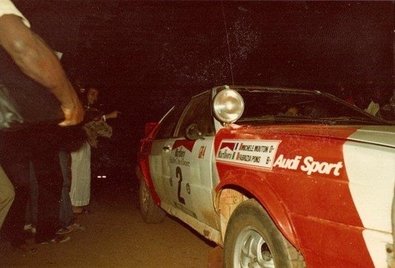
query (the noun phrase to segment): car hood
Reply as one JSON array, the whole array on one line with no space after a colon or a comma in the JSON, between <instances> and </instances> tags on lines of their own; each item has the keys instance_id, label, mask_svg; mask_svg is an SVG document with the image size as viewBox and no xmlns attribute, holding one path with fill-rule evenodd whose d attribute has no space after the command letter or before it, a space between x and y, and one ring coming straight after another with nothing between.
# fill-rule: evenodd
<instances>
[{"instance_id":1,"label":"car hood","mask_svg":"<svg viewBox=\"0 0 395 268\"><path fill-rule=\"evenodd\" d=\"M251 139L266 137L268 135L273 137L286 135L305 136L309 136L331 138L349 140L373 144L395 148L395 126L391 125L357 126L353 125L349 126L313 125L269 125L262 126L244 125L242 126L233 124L231 127L231 131L241 137Z\"/></svg>"},{"instance_id":2,"label":"car hood","mask_svg":"<svg viewBox=\"0 0 395 268\"><path fill-rule=\"evenodd\" d=\"M351 140L375 144L386 146L390 147L395 148L395 126L365 126L360 128L347 139Z\"/></svg>"}]
</instances>

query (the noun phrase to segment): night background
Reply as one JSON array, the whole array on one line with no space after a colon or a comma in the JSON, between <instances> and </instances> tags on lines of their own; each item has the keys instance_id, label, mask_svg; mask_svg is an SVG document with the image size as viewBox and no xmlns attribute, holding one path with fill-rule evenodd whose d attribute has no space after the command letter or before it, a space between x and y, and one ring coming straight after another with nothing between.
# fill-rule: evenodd
<instances>
[{"instance_id":1,"label":"night background","mask_svg":"<svg viewBox=\"0 0 395 268\"><path fill-rule=\"evenodd\" d=\"M114 138L103 142L98 154L105 171L116 169L126 171L125 175L134 172L134 161L139 139L143 135L144 123L148 121L156 121L174 104L195 94L219 85L234 84L291 87L322 90L338 95L340 86L353 94L368 95L373 88L380 88L389 99L394 88L394 2L345 2L283 1L279 2L189 1L63 0L14 0L17 6L31 22L33 30L45 39L55 50L63 52L62 62L71 80L79 80L84 85L92 85L100 89L100 101L109 111L118 110L122 112L121 117L109 123L114 127Z\"/></svg>"}]
</instances>

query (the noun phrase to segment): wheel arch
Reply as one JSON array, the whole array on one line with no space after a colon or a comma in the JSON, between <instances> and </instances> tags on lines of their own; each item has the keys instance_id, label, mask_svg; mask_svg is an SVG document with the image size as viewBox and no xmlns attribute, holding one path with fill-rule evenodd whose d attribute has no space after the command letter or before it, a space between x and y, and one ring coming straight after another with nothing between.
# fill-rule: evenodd
<instances>
[{"instance_id":1,"label":"wheel arch","mask_svg":"<svg viewBox=\"0 0 395 268\"><path fill-rule=\"evenodd\" d=\"M136 175L139 180L141 180L145 181L145 182L148 187L154 201L159 207L160 205L160 199L156 191L154 190L153 181L150 175L149 166L148 161L146 161L140 160L142 161L138 161L138 165L136 167Z\"/></svg>"},{"instance_id":2,"label":"wheel arch","mask_svg":"<svg viewBox=\"0 0 395 268\"><path fill-rule=\"evenodd\" d=\"M235 178L222 181L216 188L215 209L219 213L222 238L222 241L224 241L227 224L231 216L238 205L245 200L250 199L255 199L268 213L277 227L290 243L299 249L299 242L291 220L289 216L289 212L282 201L274 192L266 181L254 176L245 179L245 173L243 176L243 183L241 186L240 179ZM256 185L260 185L259 189Z\"/></svg>"}]
</instances>

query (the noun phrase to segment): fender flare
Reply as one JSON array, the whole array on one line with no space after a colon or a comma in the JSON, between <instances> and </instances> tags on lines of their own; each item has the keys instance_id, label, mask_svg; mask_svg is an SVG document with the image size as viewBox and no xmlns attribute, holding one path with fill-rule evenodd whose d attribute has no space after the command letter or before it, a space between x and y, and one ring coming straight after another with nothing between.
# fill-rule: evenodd
<instances>
[{"instance_id":1,"label":"fender flare","mask_svg":"<svg viewBox=\"0 0 395 268\"><path fill-rule=\"evenodd\" d=\"M148 162L147 164L146 162L148 161L143 160L139 160L136 169L136 174L139 180L144 180L149 189L149 190L154 201L159 207L161 202L161 201L159 196L155 190L154 188L153 181L150 175Z\"/></svg>"},{"instance_id":2,"label":"fender flare","mask_svg":"<svg viewBox=\"0 0 395 268\"><path fill-rule=\"evenodd\" d=\"M248 174L245 171L239 174L234 173L226 178L223 178L216 188L216 205L221 195L221 191L229 188L248 193L250 197L256 199L267 212L280 231L288 240L292 244L299 249L299 241L291 219L289 215L289 211L282 201L274 192L266 181L267 180ZM260 185L260 187L256 187L256 185Z\"/></svg>"}]
</instances>

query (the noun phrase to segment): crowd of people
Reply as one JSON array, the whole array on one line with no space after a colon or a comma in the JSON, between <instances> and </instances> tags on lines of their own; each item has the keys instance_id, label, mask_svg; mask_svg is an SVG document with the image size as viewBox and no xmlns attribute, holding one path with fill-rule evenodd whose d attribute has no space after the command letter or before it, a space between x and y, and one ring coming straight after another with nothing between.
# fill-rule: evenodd
<instances>
[{"instance_id":1,"label":"crowd of people","mask_svg":"<svg viewBox=\"0 0 395 268\"><path fill-rule=\"evenodd\" d=\"M346 89L343 85L338 85L338 90L337 95L349 103L354 105L368 113L379 118L384 119L390 121L395 121L395 89L391 92L380 87L376 86L371 83L368 83L369 87L364 90L355 90Z\"/></svg>"},{"instance_id":2,"label":"crowd of people","mask_svg":"<svg viewBox=\"0 0 395 268\"><path fill-rule=\"evenodd\" d=\"M67 234L75 230L84 229L77 221L78 215L86 213L90 198L91 163L90 148L97 146L99 137L111 137L112 129L107 123L108 119L118 117L119 112L115 111L107 114L103 112L97 102L99 93L98 89L93 86L87 87L86 94L79 94L67 76L56 53L44 40L31 30L29 21L10 0L0 0L0 60L3 65L9 64L8 69L15 72L1 72L0 77L0 90L18 90L18 85L33 85L31 90L45 89L54 95L59 102L63 117L56 124L49 122L37 122L25 124L19 119L18 129L8 122L1 124L0 141L0 245L6 244L18 249L30 250L28 242L33 239L35 243L62 243L71 239ZM0 123L10 116L1 108ZM41 109L44 107L36 107L33 109Z\"/></svg>"}]
</instances>

